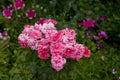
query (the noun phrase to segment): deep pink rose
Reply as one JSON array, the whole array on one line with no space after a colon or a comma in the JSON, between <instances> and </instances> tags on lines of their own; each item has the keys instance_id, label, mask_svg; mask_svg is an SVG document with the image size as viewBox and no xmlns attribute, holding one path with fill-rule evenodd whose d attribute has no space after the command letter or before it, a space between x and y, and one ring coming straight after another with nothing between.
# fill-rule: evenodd
<instances>
[{"instance_id":1,"label":"deep pink rose","mask_svg":"<svg viewBox=\"0 0 120 80\"><path fill-rule=\"evenodd\" d=\"M50 52L49 48L45 48L41 47L38 49L38 57L41 59L45 60L49 58L50 56Z\"/></svg>"},{"instance_id":2,"label":"deep pink rose","mask_svg":"<svg viewBox=\"0 0 120 80\"><path fill-rule=\"evenodd\" d=\"M76 51L75 47L71 46L66 46L63 51L62 53L62 57L63 56L67 58L71 58L71 59L75 58Z\"/></svg>"},{"instance_id":3,"label":"deep pink rose","mask_svg":"<svg viewBox=\"0 0 120 80\"><path fill-rule=\"evenodd\" d=\"M37 21L37 25L38 24L44 25L42 24L46 23L49 24L47 23L57 24L57 21L52 19L45 19L41 18Z\"/></svg>"},{"instance_id":4,"label":"deep pink rose","mask_svg":"<svg viewBox=\"0 0 120 80\"><path fill-rule=\"evenodd\" d=\"M88 20L84 20L80 23L79 24L80 28L82 26L85 26L87 28L95 27L96 25L95 21L91 19L86 19Z\"/></svg>"},{"instance_id":5,"label":"deep pink rose","mask_svg":"<svg viewBox=\"0 0 120 80\"><path fill-rule=\"evenodd\" d=\"M3 11L3 16L4 16L9 19L10 19L12 15L12 11L6 8L4 8Z\"/></svg>"},{"instance_id":6,"label":"deep pink rose","mask_svg":"<svg viewBox=\"0 0 120 80\"><path fill-rule=\"evenodd\" d=\"M35 10L29 9L28 11L27 9L26 16L30 19L32 19L36 17L36 13Z\"/></svg>"},{"instance_id":7,"label":"deep pink rose","mask_svg":"<svg viewBox=\"0 0 120 80\"><path fill-rule=\"evenodd\" d=\"M24 4L23 0L15 0L15 4L14 2L12 6L13 10L17 10L23 8L25 6L25 2Z\"/></svg>"},{"instance_id":8,"label":"deep pink rose","mask_svg":"<svg viewBox=\"0 0 120 80\"><path fill-rule=\"evenodd\" d=\"M52 43L50 46L51 54L54 55L58 55L59 54L60 56L64 48L64 45L60 44L62 43L57 42L56 43Z\"/></svg>"},{"instance_id":9,"label":"deep pink rose","mask_svg":"<svg viewBox=\"0 0 120 80\"><path fill-rule=\"evenodd\" d=\"M62 32L61 30L57 32L52 38L52 42L55 42L60 41L64 33L63 34L63 30Z\"/></svg>"},{"instance_id":10,"label":"deep pink rose","mask_svg":"<svg viewBox=\"0 0 120 80\"><path fill-rule=\"evenodd\" d=\"M87 48L89 47L85 47L85 49L84 56L88 58L89 58L91 53L89 49Z\"/></svg>"}]
</instances>

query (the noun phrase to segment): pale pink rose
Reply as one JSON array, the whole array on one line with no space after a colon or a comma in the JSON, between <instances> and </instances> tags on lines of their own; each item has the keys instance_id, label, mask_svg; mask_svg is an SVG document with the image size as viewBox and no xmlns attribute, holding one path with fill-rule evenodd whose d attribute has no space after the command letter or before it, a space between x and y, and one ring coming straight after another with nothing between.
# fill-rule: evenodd
<instances>
[{"instance_id":1,"label":"pale pink rose","mask_svg":"<svg viewBox=\"0 0 120 80\"><path fill-rule=\"evenodd\" d=\"M21 32L27 35L28 36L30 37L28 38L36 39L40 39L42 37L42 33L38 30L40 29L36 29L35 26L29 25L25 25L24 28L25 29Z\"/></svg>"},{"instance_id":2,"label":"pale pink rose","mask_svg":"<svg viewBox=\"0 0 120 80\"><path fill-rule=\"evenodd\" d=\"M38 50L38 47L40 46L36 45L37 41L34 39L28 38L30 39L27 39L28 46L33 50Z\"/></svg>"},{"instance_id":3,"label":"pale pink rose","mask_svg":"<svg viewBox=\"0 0 120 80\"><path fill-rule=\"evenodd\" d=\"M88 58L90 57L91 52L88 48L88 47L85 46L85 49L84 56Z\"/></svg>"},{"instance_id":4,"label":"pale pink rose","mask_svg":"<svg viewBox=\"0 0 120 80\"><path fill-rule=\"evenodd\" d=\"M81 44L78 44L78 42L75 46L76 51L75 58L73 59L77 60L81 59L83 56L85 51L85 47Z\"/></svg>"},{"instance_id":5,"label":"pale pink rose","mask_svg":"<svg viewBox=\"0 0 120 80\"><path fill-rule=\"evenodd\" d=\"M30 25L26 25L25 24L24 29L29 28L32 26Z\"/></svg>"},{"instance_id":6,"label":"pale pink rose","mask_svg":"<svg viewBox=\"0 0 120 80\"><path fill-rule=\"evenodd\" d=\"M55 56L52 56L51 60L52 68L53 68L58 71L60 71L64 66L65 63L66 65L66 59L59 55Z\"/></svg>"},{"instance_id":7,"label":"pale pink rose","mask_svg":"<svg viewBox=\"0 0 120 80\"><path fill-rule=\"evenodd\" d=\"M12 15L12 11L6 8L4 8L3 11L3 16L4 16L9 19L10 19Z\"/></svg>"},{"instance_id":8,"label":"pale pink rose","mask_svg":"<svg viewBox=\"0 0 120 80\"><path fill-rule=\"evenodd\" d=\"M27 34L32 30L34 26L30 25L25 25L23 30L22 33Z\"/></svg>"},{"instance_id":9,"label":"pale pink rose","mask_svg":"<svg viewBox=\"0 0 120 80\"><path fill-rule=\"evenodd\" d=\"M50 41L46 39L43 38L39 40L31 39L29 39L28 42L29 47L34 50L38 50L40 47L47 48L50 46Z\"/></svg>"},{"instance_id":10,"label":"pale pink rose","mask_svg":"<svg viewBox=\"0 0 120 80\"><path fill-rule=\"evenodd\" d=\"M49 31L45 34L45 38L49 40L50 41L52 41L53 36L57 33L57 30L51 30Z\"/></svg>"},{"instance_id":11,"label":"pale pink rose","mask_svg":"<svg viewBox=\"0 0 120 80\"><path fill-rule=\"evenodd\" d=\"M45 23L41 26L40 27L41 31L45 34L53 30L57 30L56 29L53 23L47 23L49 24Z\"/></svg>"},{"instance_id":12,"label":"pale pink rose","mask_svg":"<svg viewBox=\"0 0 120 80\"><path fill-rule=\"evenodd\" d=\"M68 45L73 45L76 43L75 38L76 40L76 34L74 30L67 28L63 30L61 30L63 33L61 40L62 43L67 45L70 44Z\"/></svg>"},{"instance_id":13,"label":"pale pink rose","mask_svg":"<svg viewBox=\"0 0 120 80\"><path fill-rule=\"evenodd\" d=\"M57 24L57 21L52 19L46 19L45 18L44 23L50 23Z\"/></svg>"},{"instance_id":14,"label":"pale pink rose","mask_svg":"<svg viewBox=\"0 0 120 80\"><path fill-rule=\"evenodd\" d=\"M71 45L71 46L75 44L76 43L75 39L69 39L71 38L65 35L63 35L60 41L62 43L66 45Z\"/></svg>"},{"instance_id":15,"label":"pale pink rose","mask_svg":"<svg viewBox=\"0 0 120 80\"><path fill-rule=\"evenodd\" d=\"M27 9L26 16L30 19L32 19L36 17L36 11L31 9L29 9L28 11Z\"/></svg>"},{"instance_id":16,"label":"pale pink rose","mask_svg":"<svg viewBox=\"0 0 120 80\"><path fill-rule=\"evenodd\" d=\"M67 28L63 30L65 31L64 32L66 36L70 39L75 39L76 38L76 34L75 30L74 30Z\"/></svg>"},{"instance_id":17,"label":"pale pink rose","mask_svg":"<svg viewBox=\"0 0 120 80\"><path fill-rule=\"evenodd\" d=\"M40 27L42 26L42 25L35 24L34 27L34 29L40 31L42 34L41 29Z\"/></svg>"},{"instance_id":18,"label":"pale pink rose","mask_svg":"<svg viewBox=\"0 0 120 80\"><path fill-rule=\"evenodd\" d=\"M40 31L33 29L31 29L33 30L29 32L28 35L30 38L36 39L40 39L42 37L42 33Z\"/></svg>"},{"instance_id":19,"label":"pale pink rose","mask_svg":"<svg viewBox=\"0 0 120 80\"><path fill-rule=\"evenodd\" d=\"M47 23L49 24L44 23L43 25L39 25L39 27L41 31L44 35L44 37L50 40L51 42L52 37L56 34L54 33L58 33L57 32L56 28L55 28L53 23Z\"/></svg>"},{"instance_id":20,"label":"pale pink rose","mask_svg":"<svg viewBox=\"0 0 120 80\"><path fill-rule=\"evenodd\" d=\"M50 56L50 52L49 48L45 48L41 47L38 49L38 57L41 59L45 60L49 58Z\"/></svg>"},{"instance_id":21,"label":"pale pink rose","mask_svg":"<svg viewBox=\"0 0 120 80\"><path fill-rule=\"evenodd\" d=\"M18 41L20 45L24 48L27 48L28 46L28 44L26 38L27 36L23 34L20 34L18 37Z\"/></svg>"}]
</instances>

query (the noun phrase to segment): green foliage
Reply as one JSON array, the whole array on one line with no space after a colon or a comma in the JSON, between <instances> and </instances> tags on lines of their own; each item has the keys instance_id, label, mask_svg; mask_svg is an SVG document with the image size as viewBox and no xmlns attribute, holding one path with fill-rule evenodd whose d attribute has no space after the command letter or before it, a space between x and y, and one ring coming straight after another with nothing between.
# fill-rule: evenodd
<instances>
[{"instance_id":1,"label":"green foliage","mask_svg":"<svg viewBox=\"0 0 120 80\"><path fill-rule=\"evenodd\" d=\"M119 3L116 3L118 0L107 2L108 0L105 1L105 5L103 0L50 0L24 0L25 2L25 7L22 9L13 12L12 18L10 19L6 19L2 14L2 7L8 5L6 4L12 3L13 0L1 0L0 3L0 12L1 10L0 19L0 32L2 32L4 28L8 28L8 34L11 37L5 40L0 39L0 80L102 80L117 80L120 75L120 67L119 69L120 63L119 64L120 58L119 59L120 53L119 47L120 40L120 32L119 28L120 22L120 18ZM62 29L68 27L76 30L77 34L77 41L84 44L89 47L92 52L91 57L87 59L83 58L79 61L75 61L67 59L67 63L62 70L58 72L51 68L50 59L46 61L38 59L37 52L29 49L23 49L18 43L18 36L21 32L25 24L34 24L40 18L50 18L54 19L58 21L58 24L56 25L57 29ZM103 42L104 45L102 49L98 50L97 47L97 43L95 43L91 37L84 38L85 31L85 27L79 28L78 27L78 23L83 20L89 18L91 18L97 21L97 18L102 15L104 15L108 16L108 19L102 22L98 22L98 28L107 31L108 33L109 38L106 40L102 40L99 42ZM29 9L30 8L35 9L37 14L35 18L31 20L26 17L25 13L27 9ZM115 68L117 70L117 74L112 74L112 70ZM5 43L9 45L9 47L4 47ZM93 29L92 32L96 34L96 30ZM39 7L36 6L38 5Z\"/></svg>"}]
</instances>

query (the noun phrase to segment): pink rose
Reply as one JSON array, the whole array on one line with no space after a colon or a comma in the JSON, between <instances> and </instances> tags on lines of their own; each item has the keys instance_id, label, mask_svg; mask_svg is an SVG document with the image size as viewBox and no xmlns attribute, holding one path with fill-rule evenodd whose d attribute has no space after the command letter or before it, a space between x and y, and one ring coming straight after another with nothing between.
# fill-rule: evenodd
<instances>
[{"instance_id":1,"label":"pink rose","mask_svg":"<svg viewBox=\"0 0 120 80\"><path fill-rule=\"evenodd\" d=\"M73 59L78 60L82 58L85 51L85 49L83 45L82 44L78 44L78 42L75 46L76 51L75 58Z\"/></svg>"},{"instance_id":2,"label":"pink rose","mask_svg":"<svg viewBox=\"0 0 120 80\"><path fill-rule=\"evenodd\" d=\"M12 11L6 8L4 8L3 11L3 16L4 16L9 19L10 19L12 15Z\"/></svg>"},{"instance_id":3,"label":"pink rose","mask_svg":"<svg viewBox=\"0 0 120 80\"><path fill-rule=\"evenodd\" d=\"M47 23L57 24L57 21L52 19L45 19L41 18L37 21L37 25L38 24L44 25L42 24L46 23L49 24Z\"/></svg>"},{"instance_id":4,"label":"pink rose","mask_svg":"<svg viewBox=\"0 0 120 80\"><path fill-rule=\"evenodd\" d=\"M53 23L49 23L47 24L45 23L41 26L40 27L41 31L45 34L52 31L52 30L56 30L56 29Z\"/></svg>"},{"instance_id":5,"label":"pink rose","mask_svg":"<svg viewBox=\"0 0 120 80\"><path fill-rule=\"evenodd\" d=\"M57 21L52 19L46 19L45 21L44 19L44 23L50 23L57 24Z\"/></svg>"},{"instance_id":6,"label":"pink rose","mask_svg":"<svg viewBox=\"0 0 120 80\"><path fill-rule=\"evenodd\" d=\"M88 58L89 58L91 53L89 49L87 48L89 47L85 47L85 49L84 56Z\"/></svg>"},{"instance_id":7,"label":"pink rose","mask_svg":"<svg viewBox=\"0 0 120 80\"><path fill-rule=\"evenodd\" d=\"M27 48L28 46L27 40L26 39L26 35L22 34L20 34L18 38L18 41L20 45L24 48Z\"/></svg>"},{"instance_id":8,"label":"pink rose","mask_svg":"<svg viewBox=\"0 0 120 80\"><path fill-rule=\"evenodd\" d=\"M60 44L62 43L57 42L55 43L51 43L50 48L52 56L53 55L58 55L59 54L60 56L64 48L64 45Z\"/></svg>"},{"instance_id":9,"label":"pink rose","mask_svg":"<svg viewBox=\"0 0 120 80\"><path fill-rule=\"evenodd\" d=\"M75 47L71 46L65 46L65 47L62 53L62 57L63 55L64 57L73 59L75 57L76 51Z\"/></svg>"},{"instance_id":10,"label":"pink rose","mask_svg":"<svg viewBox=\"0 0 120 80\"><path fill-rule=\"evenodd\" d=\"M32 19L36 17L36 13L35 10L29 9L28 11L27 9L26 16L30 19Z\"/></svg>"},{"instance_id":11,"label":"pink rose","mask_svg":"<svg viewBox=\"0 0 120 80\"><path fill-rule=\"evenodd\" d=\"M67 28L63 30L61 30L63 33L61 40L62 43L68 45L73 45L77 42L75 41L76 37L76 34L74 30Z\"/></svg>"},{"instance_id":12,"label":"pink rose","mask_svg":"<svg viewBox=\"0 0 120 80\"><path fill-rule=\"evenodd\" d=\"M84 20L80 23L79 24L80 28L82 26L85 26L87 28L95 27L96 25L95 21L91 19L86 19L88 20Z\"/></svg>"},{"instance_id":13,"label":"pink rose","mask_svg":"<svg viewBox=\"0 0 120 80\"><path fill-rule=\"evenodd\" d=\"M55 56L52 56L51 61L52 66L55 70L60 71L64 66L65 63L66 65L66 59L59 55Z\"/></svg>"},{"instance_id":14,"label":"pink rose","mask_svg":"<svg viewBox=\"0 0 120 80\"><path fill-rule=\"evenodd\" d=\"M57 32L52 38L52 42L55 42L60 41L64 33L63 34L63 30L62 32L61 30Z\"/></svg>"},{"instance_id":15,"label":"pink rose","mask_svg":"<svg viewBox=\"0 0 120 80\"><path fill-rule=\"evenodd\" d=\"M45 48L41 47L38 49L38 57L41 59L45 60L49 58L50 56L50 52L49 48Z\"/></svg>"},{"instance_id":16,"label":"pink rose","mask_svg":"<svg viewBox=\"0 0 120 80\"><path fill-rule=\"evenodd\" d=\"M28 38L36 39L40 39L42 36L42 34L40 30L35 28L35 26L30 25L26 25L25 24L24 29L22 33L26 34L26 35L30 37Z\"/></svg>"},{"instance_id":17,"label":"pink rose","mask_svg":"<svg viewBox=\"0 0 120 80\"><path fill-rule=\"evenodd\" d=\"M13 10L17 10L23 8L25 6L25 2L24 4L23 0L15 0L15 4L12 5Z\"/></svg>"}]
</instances>

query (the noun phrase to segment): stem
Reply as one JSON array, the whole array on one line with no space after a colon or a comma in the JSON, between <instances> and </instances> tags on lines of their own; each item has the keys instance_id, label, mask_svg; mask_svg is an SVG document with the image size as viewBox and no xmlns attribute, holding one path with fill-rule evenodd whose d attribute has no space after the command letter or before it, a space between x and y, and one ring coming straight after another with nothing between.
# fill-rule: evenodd
<instances>
[{"instance_id":1,"label":"stem","mask_svg":"<svg viewBox=\"0 0 120 80\"><path fill-rule=\"evenodd\" d=\"M15 0L12 0L15 8L16 17L17 15L16 5Z\"/></svg>"}]
</instances>

